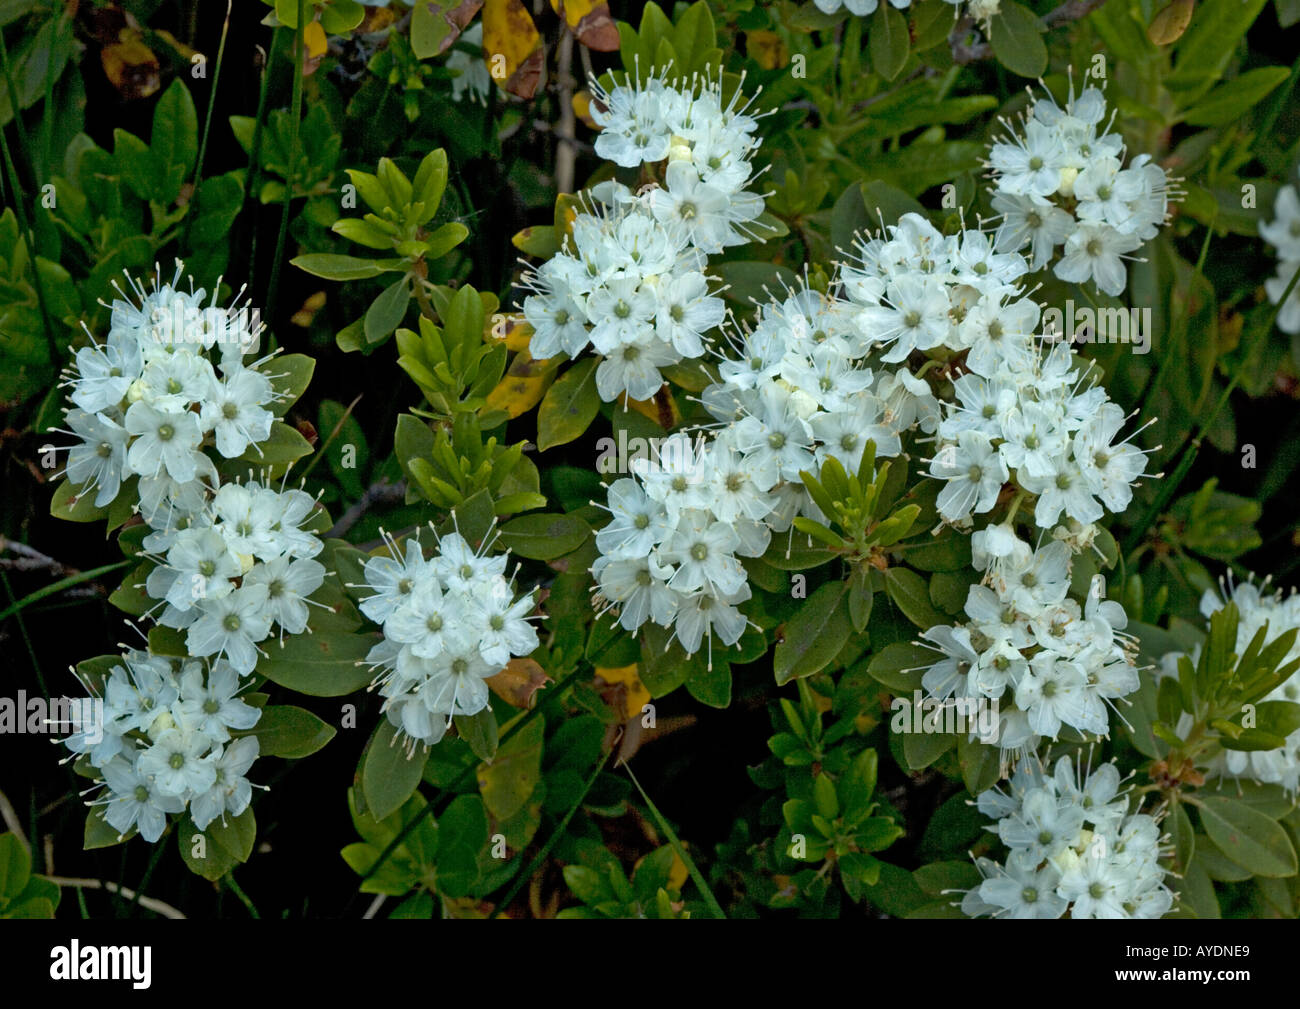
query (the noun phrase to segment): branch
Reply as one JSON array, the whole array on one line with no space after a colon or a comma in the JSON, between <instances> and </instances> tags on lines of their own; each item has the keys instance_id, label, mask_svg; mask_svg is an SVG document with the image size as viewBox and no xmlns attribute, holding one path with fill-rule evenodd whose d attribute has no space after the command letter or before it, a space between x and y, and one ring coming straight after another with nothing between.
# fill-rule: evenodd
<instances>
[{"instance_id":1,"label":"branch","mask_svg":"<svg viewBox=\"0 0 1300 1009\"><path fill-rule=\"evenodd\" d=\"M89 889L100 889L119 894L127 900L136 900L135 891L111 881L104 881L86 878L72 878L53 876L43 877L61 887L81 887ZM170 919L184 920L186 916L173 906L155 898L141 895L138 900L140 905Z\"/></svg>"},{"instance_id":2,"label":"branch","mask_svg":"<svg viewBox=\"0 0 1300 1009\"><path fill-rule=\"evenodd\" d=\"M340 537L350 529L374 504L400 501L405 497L406 484L404 480L392 485L384 479L371 485L363 494L361 498L346 511L329 531L324 534L324 538Z\"/></svg>"}]
</instances>

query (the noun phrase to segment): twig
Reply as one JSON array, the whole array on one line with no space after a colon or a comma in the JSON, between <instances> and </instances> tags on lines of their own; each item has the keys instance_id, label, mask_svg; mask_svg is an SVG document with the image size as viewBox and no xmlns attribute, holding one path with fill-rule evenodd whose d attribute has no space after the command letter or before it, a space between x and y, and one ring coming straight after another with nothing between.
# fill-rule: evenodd
<instances>
[{"instance_id":1,"label":"twig","mask_svg":"<svg viewBox=\"0 0 1300 1009\"><path fill-rule=\"evenodd\" d=\"M392 485L384 479L369 486L359 500L347 509L331 529L325 533L325 538L340 537L356 524L372 505L403 500L406 492L405 480Z\"/></svg>"},{"instance_id":2,"label":"twig","mask_svg":"<svg viewBox=\"0 0 1300 1009\"><path fill-rule=\"evenodd\" d=\"M77 573L75 569L69 567L25 544L10 540L0 534L0 554L7 550L19 556L15 558L0 558L0 568L23 571L37 570L47 568L56 576L68 573Z\"/></svg>"},{"instance_id":3,"label":"twig","mask_svg":"<svg viewBox=\"0 0 1300 1009\"><path fill-rule=\"evenodd\" d=\"M4 793L0 790L0 815L9 831L15 835L25 850L30 853L30 845L24 833L16 812Z\"/></svg>"},{"instance_id":4,"label":"twig","mask_svg":"<svg viewBox=\"0 0 1300 1009\"><path fill-rule=\"evenodd\" d=\"M573 142L575 135L575 116L573 108L573 99L575 84L571 71L573 48L573 34L566 27L559 42L557 62L557 79L559 103L559 121L554 133L562 142L557 145L556 156L555 179L558 193L570 193L573 189L576 160L576 152Z\"/></svg>"},{"instance_id":5,"label":"twig","mask_svg":"<svg viewBox=\"0 0 1300 1009\"><path fill-rule=\"evenodd\" d=\"M78 887L90 889L101 889L118 894L129 900L137 899L135 891L111 881L103 881L95 879L46 876L49 881L61 887ZM138 899L139 905L170 919L184 920L186 916L181 911L161 900L141 895Z\"/></svg>"},{"instance_id":6,"label":"twig","mask_svg":"<svg viewBox=\"0 0 1300 1009\"><path fill-rule=\"evenodd\" d=\"M363 915L363 919L373 919L387 898L387 895L378 894Z\"/></svg>"}]
</instances>

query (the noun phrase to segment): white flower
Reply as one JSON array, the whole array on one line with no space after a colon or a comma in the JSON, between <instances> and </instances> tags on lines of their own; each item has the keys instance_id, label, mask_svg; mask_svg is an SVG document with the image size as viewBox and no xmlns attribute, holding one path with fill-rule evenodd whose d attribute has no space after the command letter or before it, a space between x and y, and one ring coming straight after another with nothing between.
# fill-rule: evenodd
<instances>
[{"instance_id":1,"label":"white flower","mask_svg":"<svg viewBox=\"0 0 1300 1009\"><path fill-rule=\"evenodd\" d=\"M110 796L97 800L95 804L104 804L104 820L119 832L119 836L125 835L134 825L145 840L152 843L158 840L166 827L166 813L180 813L185 807L184 799L178 795L164 794L153 780L136 770L130 762L122 757L115 757L101 768Z\"/></svg>"},{"instance_id":2,"label":"white flower","mask_svg":"<svg viewBox=\"0 0 1300 1009\"><path fill-rule=\"evenodd\" d=\"M81 443L70 450L66 473L70 482L83 486L86 492L96 488L95 507L104 507L118 496L127 462L127 447L130 435L123 427L102 414L89 414L81 410L70 410L66 416L73 433L82 439Z\"/></svg>"},{"instance_id":3,"label":"white flower","mask_svg":"<svg viewBox=\"0 0 1300 1009\"><path fill-rule=\"evenodd\" d=\"M241 687L238 675L228 663L219 660L214 663L205 680L202 663L188 662L182 669L179 700L173 707L173 714L178 723L209 737L213 742L221 743L229 739L229 729L244 730L252 728L260 719L261 711L236 697Z\"/></svg>"},{"instance_id":4,"label":"white flower","mask_svg":"<svg viewBox=\"0 0 1300 1009\"><path fill-rule=\"evenodd\" d=\"M206 830L209 824L219 817L241 815L250 804L252 786L245 776L258 755L259 745L256 736L247 736L233 741L212 758L214 780L211 788L191 799L190 814L198 830Z\"/></svg>"},{"instance_id":5,"label":"white flower","mask_svg":"<svg viewBox=\"0 0 1300 1009\"><path fill-rule=\"evenodd\" d=\"M941 515L950 520L962 519L974 513L986 512L993 507L1001 490L1009 475L1007 468L988 437L976 431L967 430L959 433L955 444L948 445L931 460L930 474L948 482L938 497L937 506Z\"/></svg>"},{"instance_id":6,"label":"white flower","mask_svg":"<svg viewBox=\"0 0 1300 1009\"><path fill-rule=\"evenodd\" d=\"M244 576L243 586L264 585L267 591L267 603L273 619L286 633L297 634L306 631L309 615L307 600L324 582L326 570L319 562L309 559L292 559L286 555L256 565Z\"/></svg>"},{"instance_id":7,"label":"white flower","mask_svg":"<svg viewBox=\"0 0 1300 1009\"><path fill-rule=\"evenodd\" d=\"M224 370L224 379L211 377L200 415L203 430L214 432L218 452L225 458L235 458L243 454L248 447L269 438L274 417L264 406L273 400L274 392L270 379L260 372L236 366Z\"/></svg>"},{"instance_id":8,"label":"white flower","mask_svg":"<svg viewBox=\"0 0 1300 1009\"><path fill-rule=\"evenodd\" d=\"M161 795L184 796L192 792L202 792L211 787L215 779L215 768L208 754L213 741L201 732L191 729L171 728L162 733L153 745L143 752L138 759L137 768L141 774L151 779Z\"/></svg>"},{"instance_id":9,"label":"white flower","mask_svg":"<svg viewBox=\"0 0 1300 1009\"><path fill-rule=\"evenodd\" d=\"M259 650L257 644L268 636L272 619L268 606L268 592L265 585L246 585L220 599L205 601L202 616L188 628L186 642L191 655L225 657L238 673L248 676L256 665Z\"/></svg>"},{"instance_id":10,"label":"white flower","mask_svg":"<svg viewBox=\"0 0 1300 1009\"><path fill-rule=\"evenodd\" d=\"M169 477L181 483L194 479L198 469L198 450L202 437L197 416L190 412L163 412L139 400L129 408L125 416L125 427L129 433L136 436L127 453L127 464L132 471L143 476L154 476L164 469Z\"/></svg>"},{"instance_id":11,"label":"white flower","mask_svg":"<svg viewBox=\"0 0 1300 1009\"><path fill-rule=\"evenodd\" d=\"M1126 286L1126 275L1123 263L1124 254L1134 251L1142 245L1141 240L1134 235L1125 235L1109 224L1080 224L1066 240L1064 256L1053 270L1058 277L1069 282L1082 283L1092 280L1100 290L1113 296L1121 294Z\"/></svg>"}]
</instances>

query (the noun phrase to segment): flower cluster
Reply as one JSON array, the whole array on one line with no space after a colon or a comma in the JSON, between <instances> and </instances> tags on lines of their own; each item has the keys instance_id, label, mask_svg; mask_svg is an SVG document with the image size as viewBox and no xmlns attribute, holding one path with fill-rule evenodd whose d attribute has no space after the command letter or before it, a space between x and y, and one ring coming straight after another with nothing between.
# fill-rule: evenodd
<instances>
[{"instance_id":1,"label":"flower cluster","mask_svg":"<svg viewBox=\"0 0 1300 1009\"><path fill-rule=\"evenodd\" d=\"M634 633L648 620L673 630L686 652L696 653L707 635L711 668L713 634L728 646L737 643L748 622L736 607L752 595L739 556L760 557L770 541L770 528L762 521L771 510L770 481L747 464L731 428L710 443L693 444L686 433L667 439L655 458L633 460L635 477L617 480L608 491L608 507L613 519L597 533L596 544L600 554L590 569L607 607L619 607L619 624Z\"/></svg>"},{"instance_id":2,"label":"flower cluster","mask_svg":"<svg viewBox=\"0 0 1300 1009\"><path fill-rule=\"evenodd\" d=\"M1107 509L1116 514L1129 506L1136 480L1145 472L1146 451L1131 444L1133 436L1117 440L1127 418L1085 368L1080 374L1077 357L1068 343L1053 344L1047 352L1022 335L1015 340L1003 339L1001 352L993 351L988 342L966 359L970 372L954 380L955 398L939 428L938 448L930 464L930 474L946 483L938 498L939 513L949 522L962 523L993 508L1009 479L1023 493L1034 496L1033 514L1037 526L1051 530L1063 516L1086 527L1100 519Z\"/></svg>"},{"instance_id":3,"label":"flower cluster","mask_svg":"<svg viewBox=\"0 0 1300 1009\"><path fill-rule=\"evenodd\" d=\"M904 369L874 371L863 363L875 345L865 334L858 307L835 296L804 289L761 308L754 327L730 335L733 355L721 357L718 381L701 393L702 405L722 423L709 439L680 433L666 440L655 458L633 460L633 477L614 482L607 497L613 520L598 532L596 544L602 554L591 567L604 601L619 610L619 623L635 633L647 619L670 628L688 654L699 650L707 637L710 656L714 634L727 646L739 641L747 622L736 606L752 595L739 557L761 557L774 533L789 530L796 514L824 518L801 482L800 470L814 470L832 456L855 474L868 439L874 440L880 457L900 454L903 434L915 427L934 431L939 409L927 383Z\"/></svg>"},{"instance_id":4,"label":"flower cluster","mask_svg":"<svg viewBox=\"0 0 1300 1009\"><path fill-rule=\"evenodd\" d=\"M856 16L865 16L873 14L879 6L879 0L814 0L815 7L825 14L833 14L845 9ZM986 26L999 12L1001 0L944 0L949 4L960 9L964 2L968 17ZM895 9L904 10L911 6L913 0L888 0Z\"/></svg>"},{"instance_id":5,"label":"flower cluster","mask_svg":"<svg viewBox=\"0 0 1300 1009\"><path fill-rule=\"evenodd\" d=\"M1164 170L1143 153L1135 157L1124 168L1125 150L1121 136L1108 130L1105 99L1100 89L1088 87L1061 107L1048 95L1033 102L1018 125L1008 125L1008 135L992 145L988 161L995 181L993 208L1003 216L997 239L999 250L1009 251L1031 246L1031 268L1036 272L1053 260L1058 246L1064 247L1053 271L1061 280L1083 284L1090 281L1109 296L1122 294L1127 282L1124 260L1154 236L1167 217L1169 200L1175 196Z\"/></svg>"},{"instance_id":6,"label":"flower cluster","mask_svg":"<svg viewBox=\"0 0 1300 1009\"><path fill-rule=\"evenodd\" d=\"M720 381L703 392L702 403L716 418L730 425L723 432L734 444L760 487L776 495L770 523L774 531L785 531L796 513L823 518L801 484L800 471L814 471L829 457L834 457L855 474L867 440L875 441L877 457L895 457L902 451L901 435L915 427L933 433L938 421L938 405L927 383L904 368L872 369L865 362L877 345L860 309L835 295L802 290L762 307L754 327L730 337L734 356L723 357L719 365Z\"/></svg>"},{"instance_id":7,"label":"flower cluster","mask_svg":"<svg viewBox=\"0 0 1300 1009\"><path fill-rule=\"evenodd\" d=\"M978 796L978 809L998 822L990 828L1010 850L1004 865L983 857L975 862L985 880L967 892L960 906L966 915L1011 918L1071 918L1153 919L1162 917L1173 906L1173 894L1164 881L1165 870L1159 865L1161 833L1157 820L1147 813L1129 813L1129 798L1116 767L1108 762L1089 774L1077 773L1070 756L1062 756L1049 777L1035 759L1023 762L1010 780L1008 793L994 787Z\"/></svg>"},{"instance_id":8,"label":"flower cluster","mask_svg":"<svg viewBox=\"0 0 1300 1009\"><path fill-rule=\"evenodd\" d=\"M252 673L261 650L258 646L278 625L280 633L301 634L307 629L309 596L323 584L327 569L314 558L324 547L317 535L305 526L315 509L315 499L303 490L277 488L252 481L220 485L209 498L206 488L192 494L187 487L167 499L165 507L141 508L150 532L143 541L143 554L157 562L144 584L150 597L161 601L154 618L164 626L185 630L187 650L191 656L224 658L241 676Z\"/></svg>"},{"instance_id":9,"label":"flower cluster","mask_svg":"<svg viewBox=\"0 0 1300 1009\"><path fill-rule=\"evenodd\" d=\"M972 535L975 566L985 573L980 584L970 586L965 607L967 622L958 626L933 626L921 638L943 656L927 668L921 681L925 690L934 697L988 699L996 702L999 719L998 743L1005 751L1033 747L1044 736L1056 739L1064 726L1103 736L1109 731L1107 705L1139 688L1135 643L1122 633L1128 620L1121 604L1102 599L1104 580L1095 575L1083 606L1069 596L1072 566L1071 548L1059 539L1033 550L1006 526L993 526Z\"/></svg>"},{"instance_id":10,"label":"flower cluster","mask_svg":"<svg viewBox=\"0 0 1300 1009\"><path fill-rule=\"evenodd\" d=\"M607 92L594 85L600 104L591 114L603 128L595 146L598 153L624 168L663 163L662 184L634 192L616 182L601 184L590 195L589 208L577 215L565 247L525 279L535 293L524 299L523 313L533 330L529 351L536 358L577 354L589 345L604 357L595 374L600 398L613 402L621 393L638 400L650 399L664 382L660 369L705 353L704 335L723 321L726 306L708 289L707 256L753 238L764 199L744 188L753 174L750 159L758 145L755 120L738 107L739 93L724 103L720 84L667 82L662 76L650 78L643 86L620 85Z\"/></svg>"},{"instance_id":11,"label":"flower cluster","mask_svg":"<svg viewBox=\"0 0 1300 1009\"><path fill-rule=\"evenodd\" d=\"M250 803L252 786L246 776L259 751L257 737L232 735L255 727L262 711L239 698L240 677L227 661L177 660L143 651L127 651L105 677L100 695L102 716L82 719L65 744L100 772L102 791L90 804L103 807L103 819L123 836L134 827L150 843L157 841L166 827L166 815L188 811L197 829L205 830L215 819L241 815Z\"/></svg>"},{"instance_id":12,"label":"flower cluster","mask_svg":"<svg viewBox=\"0 0 1300 1009\"><path fill-rule=\"evenodd\" d=\"M531 592L516 599L511 581L504 576L508 556L487 554L488 540L479 553L457 532L441 537L436 554L427 560L416 536L406 539L404 550L390 540L389 556L373 557L365 563L365 583L355 587L368 589L373 593L360 603L361 612L383 628L385 638L371 649L365 662L380 671L376 678L389 722L412 739L431 745L441 740L454 715L474 715L488 707L490 691L485 680L503 669L512 656L526 656L538 646L538 635L527 619L536 605Z\"/></svg>"},{"instance_id":13,"label":"flower cluster","mask_svg":"<svg viewBox=\"0 0 1300 1009\"><path fill-rule=\"evenodd\" d=\"M159 497L175 485L189 485L216 472L202 448L212 444L224 458L236 458L270 435L273 413L267 408L278 398L268 375L243 364L244 356L258 347L261 326L246 310L204 306L205 290L179 290L182 267L179 263L174 279L148 291L136 281L133 291L139 304L120 299L113 302L110 329L105 341L78 350L67 380L73 407L66 411L68 427L82 441L71 449L67 467L68 480L94 491L97 508L111 504L126 479L138 475L141 501Z\"/></svg>"},{"instance_id":14,"label":"flower cluster","mask_svg":"<svg viewBox=\"0 0 1300 1009\"><path fill-rule=\"evenodd\" d=\"M666 228L681 228L690 245L708 256L759 237L755 222L764 210L764 198L746 188L756 176L751 161L761 142L755 135L758 123L738 89L725 99L722 78L668 81L662 72L639 85L630 80L607 91L593 80L592 118L602 130L594 143L598 155L625 169L664 163L660 185L646 192L653 216Z\"/></svg>"},{"instance_id":15,"label":"flower cluster","mask_svg":"<svg viewBox=\"0 0 1300 1009\"><path fill-rule=\"evenodd\" d=\"M722 299L709 294L705 255L689 244L686 230L662 224L652 212L647 194L610 207L598 207L575 218L570 246L542 264L528 280L536 293L524 299L524 317L533 328L529 350L534 357L543 358L562 353L573 357L590 344L604 357L596 371L596 386L603 401L613 401L621 392L637 400L652 398L664 381L659 369L704 352L703 334L719 324L726 313Z\"/></svg>"},{"instance_id":16,"label":"flower cluster","mask_svg":"<svg viewBox=\"0 0 1300 1009\"><path fill-rule=\"evenodd\" d=\"M1247 582L1227 582L1224 587L1225 600L1209 589L1202 596L1200 610L1207 619L1230 601L1236 605L1239 616L1235 653L1244 654L1255 635L1267 625L1266 645L1282 634L1300 627L1300 597L1293 589L1290 593L1261 591L1262 586ZM1204 769L1212 776L1239 778L1247 777L1266 784L1277 784L1293 795L1300 791L1300 728L1286 736L1284 745L1278 749L1250 751L1221 750L1212 757ZM1300 703L1300 674L1293 674L1262 700ZM1162 676L1177 676L1178 661L1184 653L1173 652L1163 655L1158 672ZM1192 715L1184 713L1174 732L1185 737L1192 724ZM1300 642L1281 659L1280 666L1300 658ZM1198 644L1189 657L1194 664L1200 660L1200 648Z\"/></svg>"},{"instance_id":17,"label":"flower cluster","mask_svg":"<svg viewBox=\"0 0 1300 1009\"><path fill-rule=\"evenodd\" d=\"M1295 274L1300 270L1300 198L1294 185L1288 184L1280 190L1274 205L1274 220L1259 225L1260 234L1274 250L1278 258L1278 267L1276 275L1265 282L1265 290L1271 303L1278 304ZM1297 283L1278 312L1277 325L1284 332L1291 334L1300 333L1300 283Z\"/></svg>"}]
</instances>

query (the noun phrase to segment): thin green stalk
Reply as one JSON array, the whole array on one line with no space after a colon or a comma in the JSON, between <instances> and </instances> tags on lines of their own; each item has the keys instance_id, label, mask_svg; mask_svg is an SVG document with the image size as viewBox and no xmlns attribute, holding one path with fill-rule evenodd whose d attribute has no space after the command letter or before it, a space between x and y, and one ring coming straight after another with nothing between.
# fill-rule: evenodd
<instances>
[{"instance_id":1,"label":"thin green stalk","mask_svg":"<svg viewBox=\"0 0 1300 1009\"><path fill-rule=\"evenodd\" d=\"M660 812L639 782L628 764L623 765L660 828L668 838L677 856L681 859L702 895L706 904L714 916L724 920L726 916L701 873L668 822ZM799 680L801 687L804 681Z\"/></svg>"},{"instance_id":2,"label":"thin green stalk","mask_svg":"<svg viewBox=\"0 0 1300 1009\"><path fill-rule=\"evenodd\" d=\"M305 480L328 450L338 436L363 394L359 395L349 404L344 413L324 443L316 451L308 465L299 475L300 479Z\"/></svg>"},{"instance_id":3,"label":"thin green stalk","mask_svg":"<svg viewBox=\"0 0 1300 1009\"><path fill-rule=\"evenodd\" d=\"M67 577L42 588L13 603L0 613L0 620L17 613L31 604L56 593L132 564L132 560L123 561L107 565Z\"/></svg>"},{"instance_id":4,"label":"thin green stalk","mask_svg":"<svg viewBox=\"0 0 1300 1009\"><path fill-rule=\"evenodd\" d=\"M232 873L228 873L222 878L225 884L247 909L253 919L260 919L260 915L252 901L243 890L239 887L234 878Z\"/></svg>"},{"instance_id":5,"label":"thin green stalk","mask_svg":"<svg viewBox=\"0 0 1300 1009\"><path fill-rule=\"evenodd\" d=\"M1182 338L1185 334L1189 318L1186 307L1177 302L1171 302L1179 307L1175 318L1176 326L1171 326L1171 333L1176 338L1169 341L1166 353L1161 356L1160 363L1150 385L1142 394L1140 411L1145 412L1154 402L1154 398L1161 386L1168 369L1177 355L1171 351L1181 345ZM1200 254L1191 280L1189 284L1188 297L1189 302L1197 281L1202 275L1213 233L1213 226L1217 215L1217 211L1207 228Z\"/></svg>"},{"instance_id":6,"label":"thin green stalk","mask_svg":"<svg viewBox=\"0 0 1300 1009\"><path fill-rule=\"evenodd\" d=\"M474 775L476 764L471 762L446 788L439 789L432 801L426 801L426 806L408 821L381 853L372 866L362 877L362 883L374 876L386 861L423 819L434 812L434 805L453 793ZM526 725L549 703L563 695L563 691L578 677L580 671L576 670L556 685L547 699L526 713L500 736L499 745L505 742Z\"/></svg>"},{"instance_id":7,"label":"thin green stalk","mask_svg":"<svg viewBox=\"0 0 1300 1009\"><path fill-rule=\"evenodd\" d=\"M9 146L6 129L0 125L0 152L2 152L12 203L18 216L29 255L34 286L45 332L51 367L57 371L59 367L59 353L48 309L48 304L39 270L34 232L19 182L19 175ZM30 170L31 162L26 131L18 104L18 97L2 32L0 30L0 68L3 72L23 156Z\"/></svg>"},{"instance_id":8,"label":"thin green stalk","mask_svg":"<svg viewBox=\"0 0 1300 1009\"><path fill-rule=\"evenodd\" d=\"M133 915L138 911L140 900L164 851L164 844L155 844L145 872L139 884L135 889L135 893L130 906Z\"/></svg>"},{"instance_id":9,"label":"thin green stalk","mask_svg":"<svg viewBox=\"0 0 1300 1009\"><path fill-rule=\"evenodd\" d=\"M582 790L543 847L532 860L525 871L517 876L514 883L505 896L496 906L491 917L496 918L508 907L522 888L544 862L553 847L566 830L569 823L582 804L608 760L610 753L606 752L593 770Z\"/></svg>"},{"instance_id":10,"label":"thin green stalk","mask_svg":"<svg viewBox=\"0 0 1300 1009\"><path fill-rule=\"evenodd\" d=\"M1259 329L1242 357L1241 362L1213 409L1200 425L1190 443L1185 442L1182 456L1172 476L1164 479L1158 495L1139 521L1130 531L1123 544L1123 552L1127 554L1135 548L1147 530L1164 508L1194 463L1206 433L1240 382L1247 362L1251 359L1261 342L1271 334L1278 316L1300 280L1300 267L1297 268L1269 316L1267 323Z\"/></svg>"},{"instance_id":11,"label":"thin green stalk","mask_svg":"<svg viewBox=\"0 0 1300 1009\"><path fill-rule=\"evenodd\" d=\"M297 176L300 153L300 127L303 85L303 61L305 47L304 0L297 0L297 26L294 39L294 71L290 126L291 132L289 165L280 223L267 296L267 318L270 325L274 322L280 273L289 224L290 212ZM273 334L270 341L274 344Z\"/></svg>"},{"instance_id":12,"label":"thin green stalk","mask_svg":"<svg viewBox=\"0 0 1300 1009\"><path fill-rule=\"evenodd\" d=\"M196 192L202 178L202 171L211 129L229 27L233 0L227 0L227 12L221 34L201 139L191 186ZM192 215L187 215L183 243L187 245L192 221Z\"/></svg>"},{"instance_id":13,"label":"thin green stalk","mask_svg":"<svg viewBox=\"0 0 1300 1009\"><path fill-rule=\"evenodd\" d=\"M283 31L273 31L270 47L263 70L253 136L249 154L246 198L254 198L254 208L261 207L256 195L260 166L260 154L264 130L264 123L270 80L279 42L283 35ZM249 263L248 283L251 290L254 284L257 247L257 230L255 226L252 228L248 259Z\"/></svg>"}]
</instances>

